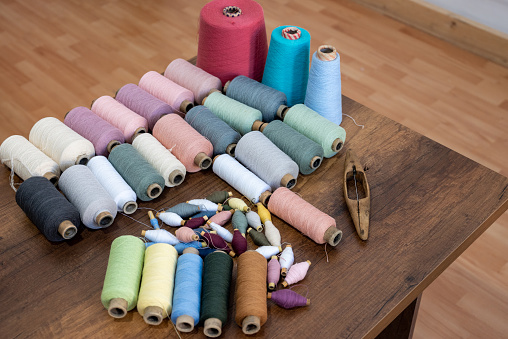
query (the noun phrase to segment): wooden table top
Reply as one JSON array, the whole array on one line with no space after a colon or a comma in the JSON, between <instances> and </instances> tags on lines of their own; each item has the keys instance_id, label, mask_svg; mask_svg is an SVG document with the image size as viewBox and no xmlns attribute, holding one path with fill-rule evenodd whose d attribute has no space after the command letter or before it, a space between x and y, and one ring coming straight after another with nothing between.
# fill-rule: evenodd
<instances>
[{"instance_id":1,"label":"wooden table top","mask_svg":"<svg viewBox=\"0 0 508 339\"><path fill-rule=\"evenodd\" d=\"M268 300L268 320L255 337L330 337L345 338L374 337L406 307L455 259L508 208L508 179L437 143L349 99L343 98L343 110L365 126L363 130L345 116L343 124L348 134L344 150L331 159L325 159L320 168L311 175L300 176L294 191L337 220L337 227L343 231L343 239L335 249L327 245L328 263L324 246L317 244L277 218L272 219L281 232L283 241L293 244L296 262L310 260L312 264L307 276L295 290L311 298L311 306L285 311ZM70 241L56 244L47 241L15 203L14 192L9 185L9 170L3 165L0 169L0 249L1 253L0 332L4 338L35 336L40 337L137 337L141 336L178 337L168 320L155 327L147 326L135 309L121 320L112 319L99 301L111 243L116 237L126 234L138 235L147 227L119 214L113 225L105 230L86 230ZM371 190L371 218L369 240L363 243L357 236L343 197L343 167L346 148L353 148L362 163L369 168L366 172ZM182 185L164 191L160 198L148 203L140 202L140 207L163 208L194 198L201 198L216 190L233 189L209 170L190 174ZM228 322L223 329L223 337L243 337L241 330L234 322L235 303L231 303ZM138 210L132 217L149 225L146 210ZM181 337L204 337L202 326ZM256 248L249 239L249 249ZM233 288L229 299L234 300Z\"/></svg>"}]
</instances>

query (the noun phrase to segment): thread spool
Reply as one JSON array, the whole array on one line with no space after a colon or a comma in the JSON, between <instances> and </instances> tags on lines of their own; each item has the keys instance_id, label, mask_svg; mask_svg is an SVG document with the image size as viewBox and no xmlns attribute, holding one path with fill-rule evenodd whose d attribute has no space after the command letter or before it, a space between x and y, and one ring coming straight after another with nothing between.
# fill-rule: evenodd
<instances>
[{"instance_id":1,"label":"thread spool","mask_svg":"<svg viewBox=\"0 0 508 339\"><path fill-rule=\"evenodd\" d=\"M217 214L217 212L215 211L202 211L192 216L192 218L198 218L205 217L210 218Z\"/></svg>"},{"instance_id":2,"label":"thread spool","mask_svg":"<svg viewBox=\"0 0 508 339\"><path fill-rule=\"evenodd\" d=\"M253 173L247 169L234 158L227 154L223 154L214 158L213 167L213 172L223 180L233 187L239 192L250 200L251 202L256 203L259 201L259 197L263 192L272 190L268 184L267 184Z\"/></svg>"},{"instance_id":3,"label":"thread spool","mask_svg":"<svg viewBox=\"0 0 508 339\"><path fill-rule=\"evenodd\" d=\"M55 186L58 182L58 178L60 174L60 169L58 164L22 136L18 135L12 135L3 141L0 147L0 161L16 173L23 181L33 176L42 176L49 180ZM14 185L12 181L11 186L14 190Z\"/></svg>"},{"instance_id":4,"label":"thread spool","mask_svg":"<svg viewBox=\"0 0 508 339\"><path fill-rule=\"evenodd\" d=\"M175 236L169 232L163 229L157 229L153 230L144 230L141 232L141 236L144 237L152 242L157 243L165 243L174 246L180 242L180 240Z\"/></svg>"},{"instance_id":5,"label":"thread spool","mask_svg":"<svg viewBox=\"0 0 508 339\"><path fill-rule=\"evenodd\" d=\"M227 253L232 257L236 255L234 251L231 250L231 249L224 240L224 239L217 234L216 234L209 232L202 231L201 233L201 237L204 238L208 246L209 247L217 249L223 251Z\"/></svg>"},{"instance_id":6,"label":"thread spool","mask_svg":"<svg viewBox=\"0 0 508 339\"><path fill-rule=\"evenodd\" d=\"M175 234L177 238L180 242L184 242L188 243L194 241L198 241L200 237L196 234L194 232L191 228L185 226L178 228L175 232Z\"/></svg>"},{"instance_id":7,"label":"thread spool","mask_svg":"<svg viewBox=\"0 0 508 339\"><path fill-rule=\"evenodd\" d=\"M207 222L207 224L211 224L213 222L221 226L223 226L230 220L232 216L232 212L230 211L221 211L210 218Z\"/></svg>"},{"instance_id":8,"label":"thread spool","mask_svg":"<svg viewBox=\"0 0 508 339\"><path fill-rule=\"evenodd\" d=\"M227 204L232 208L236 210L238 210L245 213L250 211L251 210L243 200L238 198L231 198L227 200Z\"/></svg>"},{"instance_id":9,"label":"thread spool","mask_svg":"<svg viewBox=\"0 0 508 339\"><path fill-rule=\"evenodd\" d=\"M47 117L38 121L32 128L29 135L29 141L57 163L58 163L62 172L71 166L78 164L86 165L89 159L95 155L95 150L92 143L75 132L59 120L52 117Z\"/></svg>"},{"instance_id":10,"label":"thread spool","mask_svg":"<svg viewBox=\"0 0 508 339\"><path fill-rule=\"evenodd\" d=\"M210 194L205 198L208 200L218 204L223 204L228 198L232 197L233 193L228 191L216 191L211 194Z\"/></svg>"},{"instance_id":11,"label":"thread spool","mask_svg":"<svg viewBox=\"0 0 508 339\"><path fill-rule=\"evenodd\" d=\"M262 225L261 220L259 216L256 212L252 211L248 211L245 215L247 219L248 225L254 229L259 232L262 231Z\"/></svg>"},{"instance_id":12,"label":"thread spool","mask_svg":"<svg viewBox=\"0 0 508 339\"><path fill-rule=\"evenodd\" d=\"M283 152L259 131L253 131L244 135L237 144L235 156L240 162L270 186L274 190L281 187L293 188L296 184L299 168L297 164L287 155Z\"/></svg>"},{"instance_id":13,"label":"thread spool","mask_svg":"<svg viewBox=\"0 0 508 339\"><path fill-rule=\"evenodd\" d=\"M247 241L244 234L243 234L239 231L241 230L235 229L233 234L233 238L231 242L232 247L237 256L241 256L247 250L248 244L247 246Z\"/></svg>"},{"instance_id":14,"label":"thread spool","mask_svg":"<svg viewBox=\"0 0 508 339\"><path fill-rule=\"evenodd\" d=\"M93 101L91 107L91 111L117 128L122 132L127 142L131 142L139 134L147 132L148 128L148 123L145 118L137 114L110 96L102 96Z\"/></svg>"},{"instance_id":15,"label":"thread spool","mask_svg":"<svg viewBox=\"0 0 508 339\"><path fill-rule=\"evenodd\" d=\"M167 67L164 73L164 76L181 86L188 89L192 92L197 103L201 103L204 98L209 92L211 89L222 90L222 84L220 79L210 74L198 67L183 59L179 58L172 61Z\"/></svg>"},{"instance_id":16,"label":"thread spool","mask_svg":"<svg viewBox=\"0 0 508 339\"><path fill-rule=\"evenodd\" d=\"M265 257L265 259L269 259L273 256L276 255L282 251L282 248L279 246L259 246L255 251L259 253Z\"/></svg>"},{"instance_id":17,"label":"thread spool","mask_svg":"<svg viewBox=\"0 0 508 339\"><path fill-rule=\"evenodd\" d=\"M203 282L202 288L201 307L200 317L204 324L204 334L209 337L219 337L222 333L222 327L227 321L232 270L233 268L233 259L220 250L205 257L204 261Z\"/></svg>"},{"instance_id":18,"label":"thread spool","mask_svg":"<svg viewBox=\"0 0 508 339\"><path fill-rule=\"evenodd\" d=\"M138 136L132 143L133 146L144 158L164 179L166 187L172 187L180 185L185 178L186 173L186 169L184 165L165 147L151 134L146 133Z\"/></svg>"},{"instance_id":19,"label":"thread spool","mask_svg":"<svg viewBox=\"0 0 508 339\"><path fill-rule=\"evenodd\" d=\"M194 241L187 243L183 243L181 242L175 245L174 246L174 247L178 254L182 254L185 249L190 247L194 248L201 252L202 249L208 245L204 242L200 241Z\"/></svg>"},{"instance_id":20,"label":"thread spool","mask_svg":"<svg viewBox=\"0 0 508 339\"><path fill-rule=\"evenodd\" d=\"M233 228L238 230L244 235L245 235L247 230L248 224L247 218L243 212L239 210L235 210L235 212L232 217L232 222Z\"/></svg>"},{"instance_id":21,"label":"thread spool","mask_svg":"<svg viewBox=\"0 0 508 339\"><path fill-rule=\"evenodd\" d=\"M160 218L165 224L174 227L184 226L185 222L180 216L175 213L171 212L162 212L157 214L158 218Z\"/></svg>"},{"instance_id":22,"label":"thread spool","mask_svg":"<svg viewBox=\"0 0 508 339\"><path fill-rule=\"evenodd\" d=\"M258 214L260 218L263 223L265 230L265 236L272 246L281 246L281 236L279 230L273 225L270 212L266 208L260 201L257 205ZM268 196L269 198L269 194L266 194L263 201L267 201L265 197Z\"/></svg>"},{"instance_id":23,"label":"thread spool","mask_svg":"<svg viewBox=\"0 0 508 339\"><path fill-rule=\"evenodd\" d=\"M148 128L152 131L156 122L164 115L173 113L175 111L173 107L165 102L157 98L134 84L130 83L125 85L118 90L115 97L116 100L121 103L134 112L145 118L148 124Z\"/></svg>"},{"instance_id":24,"label":"thread spool","mask_svg":"<svg viewBox=\"0 0 508 339\"><path fill-rule=\"evenodd\" d=\"M188 228L194 229L202 226L205 225L208 219L207 215L202 217L194 218L188 219L190 220L185 221L185 226L190 227Z\"/></svg>"},{"instance_id":25,"label":"thread spool","mask_svg":"<svg viewBox=\"0 0 508 339\"><path fill-rule=\"evenodd\" d=\"M262 83L286 94L288 106L292 106L304 102L309 73L310 35L305 29L294 26L280 26L272 31L269 50L263 76Z\"/></svg>"},{"instance_id":26,"label":"thread spool","mask_svg":"<svg viewBox=\"0 0 508 339\"><path fill-rule=\"evenodd\" d=\"M210 109L211 112L224 121L235 130L242 135L250 132L255 121L262 120L262 113L258 110L228 97L219 92L212 92L203 101L203 105Z\"/></svg>"},{"instance_id":27,"label":"thread spool","mask_svg":"<svg viewBox=\"0 0 508 339\"><path fill-rule=\"evenodd\" d=\"M122 132L105 120L95 114L87 108L82 106L80 107L75 107L67 113L64 119L64 123L73 130L88 140L91 141L94 146L96 155L100 155L107 156L113 147L125 142L125 138Z\"/></svg>"},{"instance_id":28,"label":"thread spool","mask_svg":"<svg viewBox=\"0 0 508 339\"><path fill-rule=\"evenodd\" d=\"M277 258L277 256L272 256L269 262L268 263L267 270L267 274L268 290L273 291L276 287L279 281L280 277L280 264Z\"/></svg>"},{"instance_id":29,"label":"thread spool","mask_svg":"<svg viewBox=\"0 0 508 339\"><path fill-rule=\"evenodd\" d=\"M299 132L323 147L325 157L329 158L333 156L342 149L343 146L346 139L346 131L340 126L336 125L309 108L302 104L298 104L290 108L279 112L279 117L287 124Z\"/></svg>"},{"instance_id":30,"label":"thread spool","mask_svg":"<svg viewBox=\"0 0 508 339\"><path fill-rule=\"evenodd\" d=\"M206 199L193 199L186 202L188 203L199 206L201 211L221 211L221 206L223 205L214 203Z\"/></svg>"},{"instance_id":31,"label":"thread spool","mask_svg":"<svg viewBox=\"0 0 508 339\"><path fill-rule=\"evenodd\" d=\"M307 261L299 263L292 265L283 282L283 286L286 287L289 285L294 284L304 279L306 275L311 264L311 263L308 259Z\"/></svg>"},{"instance_id":32,"label":"thread spool","mask_svg":"<svg viewBox=\"0 0 508 339\"><path fill-rule=\"evenodd\" d=\"M235 322L242 327L243 333L248 335L257 333L267 320L266 288L267 270L267 263L264 257L255 251L247 251L238 258L237 267L236 294L235 292L236 306Z\"/></svg>"},{"instance_id":33,"label":"thread spool","mask_svg":"<svg viewBox=\"0 0 508 339\"><path fill-rule=\"evenodd\" d=\"M189 111L193 106L194 100L194 96L192 92L158 73L154 71L149 71L143 75L139 82L138 86L157 98L168 104L176 110L185 113Z\"/></svg>"},{"instance_id":34,"label":"thread spool","mask_svg":"<svg viewBox=\"0 0 508 339\"><path fill-rule=\"evenodd\" d=\"M220 225L219 225L214 222L210 222L209 225L212 230L216 231L219 236L221 237L227 242L231 243L233 240L233 234L226 229Z\"/></svg>"},{"instance_id":35,"label":"thread spool","mask_svg":"<svg viewBox=\"0 0 508 339\"><path fill-rule=\"evenodd\" d=\"M152 245L146 249L141 284L138 299L137 308L138 312L142 315L145 322L150 325L159 325L163 319L171 314L174 282L174 278L178 254L174 247L168 244L159 243Z\"/></svg>"},{"instance_id":36,"label":"thread spool","mask_svg":"<svg viewBox=\"0 0 508 339\"><path fill-rule=\"evenodd\" d=\"M162 117L156 124L153 130L153 135L183 163L187 171L193 173L202 169L206 169L211 166L212 162L210 158L213 153L213 145L183 119L177 115L173 114Z\"/></svg>"},{"instance_id":37,"label":"thread spool","mask_svg":"<svg viewBox=\"0 0 508 339\"><path fill-rule=\"evenodd\" d=\"M340 57L334 46L328 45L321 45L312 57L312 62L309 75L305 100L305 105L335 124L340 125L342 118L341 74L340 69Z\"/></svg>"},{"instance_id":38,"label":"thread spool","mask_svg":"<svg viewBox=\"0 0 508 339\"><path fill-rule=\"evenodd\" d=\"M110 252L106 274L104 279L104 283L101 295L101 301L103 305L108 311L109 315L115 318L122 318L131 310L136 306L143 265L145 250L144 242L135 236L125 235L117 238L112 242Z\"/></svg>"},{"instance_id":39,"label":"thread spool","mask_svg":"<svg viewBox=\"0 0 508 339\"><path fill-rule=\"evenodd\" d=\"M143 157L131 144L123 144L114 148L109 155L108 159L113 166L135 192L139 199L143 201L149 201L155 199L162 193L165 183L164 179Z\"/></svg>"},{"instance_id":40,"label":"thread spool","mask_svg":"<svg viewBox=\"0 0 508 339\"><path fill-rule=\"evenodd\" d=\"M324 153L322 146L305 136L283 122L276 119L268 124L264 124L260 127L260 131L281 150L288 155L291 159L297 163L300 171L304 175L313 173L321 164Z\"/></svg>"},{"instance_id":41,"label":"thread spool","mask_svg":"<svg viewBox=\"0 0 508 339\"><path fill-rule=\"evenodd\" d=\"M239 133L237 132L226 123L214 114L207 108L203 106L195 106L186 114L185 119L189 124L212 143L213 147L213 156L217 155L227 153L233 156L236 144L241 137Z\"/></svg>"},{"instance_id":42,"label":"thread spool","mask_svg":"<svg viewBox=\"0 0 508 339\"><path fill-rule=\"evenodd\" d=\"M280 291L275 291L267 294L267 298L270 299L279 306L287 309L291 309L297 307L307 306L310 305L310 299L306 298L291 290L278 290Z\"/></svg>"},{"instance_id":43,"label":"thread spool","mask_svg":"<svg viewBox=\"0 0 508 339\"><path fill-rule=\"evenodd\" d=\"M244 75L257 81L261 80L268 48L263 10L259 4L251 0L220 0L207 3L200 12L198 50L196 66L219 78L223 84L239 75Z\"/></svg>"},{"instance_id":44,"label":"thread spool","mask_svg":"<svg viewBox=\"0 0 508 339\"><path fill-rule=\"evenodd\" d=\"M39 176L35 176L27 179L20 185L15 195L16 202L26 215L45 237L50 241L61 241L69 239L73 237L82 229L79 212L63 195L59 193L52 183L45 178Z\"/></svg>"},{"instance_id":45,"label":"thread spool","mask_svg":"<svg viewBox=\"0 0 508 339\"><path fill-rule=\"evenodd\" d=\"M224 89L225 94L229 97L240 102L257 109L262 112L264 122L270 122L276 118L277 111L281 105L287 106L287 102L286 95L282 92L265 85L247 77L240 75L225 84Z\"/></svg>"},{"instance_id":46,"label":"thread spool","mask_svg":"<svg viewBox=\"0 0 508 339\"><path fill-rule=\"evenodd\" d=\"M97 180L94 175L87 166L81 165L76 165L67 169L60 178L59 187L73 205L78 209L82 221L85 226L94 229L104 228L108 227L112 224L117 213L117 206L115 202L108 193Z\"/></svg>"},{"instance_id":47,"label":"thread spool","mask_svg":"<svg viewBox=\"0 0 508 339\"><path fill-rule=\"evenodd\" d=\"M281 275L285 278L288 272L288 271L292 266L294 262L294 255L292 247L289 243L282 252L280 257Z\"/></svg>"},{"instance_id":48,"label":"thread spool","mask_svg":"<svg viewBox=\"0 0 508 339\"><path fill-rule=\"evenodd\" d=\"M136 194L115 169L111 163L103 156L95 156L88 162L87 166L91 171L99 182L114 200L117 206L117 211L122 211L127 214L131 214L135 212L138 206L136 202Z\"/></svg>"},{"instance_id":49,"label":"thread spool","mask_svg":"<svg viewBox=\"0 0 508 339\"><path fill-rule=\"evenodd\" d=\"M264 234L264 233L256 231L256 230L250 227L247 230L247 232L250 236L255 245L260 246L270 246L271 244L268 240Z\"/></svg>"},{"instance_id":50,"label":"thread spool","mask_svg":"<svg viewBox=\"0 0 508 339\"><path fill-rule=\"evenodd\" d=\"M180 203L166 210L166 212L170 212L175 213L181 217L182 218L188 218L200 212L200 207L198 206L186 203ZM160 213L157 213L156 216L158 217Z\"/></svg>"},{"instance_id":51,"label":"thread spool","mask_svg":"<svg viewBox=\"0 0 508 339\"><path fill-rule=\"evenodd\" d=\"M289 224L294 227L317 243L322 245L326 242L332 246L336 246L340 241L342 237L342 231L337 229L335 219L321 211L297 195L286 188L281 187L274 192L268 199L267 206L270 211Z\"/></svg>"}]
</instances>

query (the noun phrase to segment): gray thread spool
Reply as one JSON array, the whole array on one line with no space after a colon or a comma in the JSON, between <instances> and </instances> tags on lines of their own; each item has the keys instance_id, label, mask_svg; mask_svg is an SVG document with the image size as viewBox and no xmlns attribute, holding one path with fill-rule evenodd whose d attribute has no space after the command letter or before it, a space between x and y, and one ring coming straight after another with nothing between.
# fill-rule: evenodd
<instances>
[{"instance_id":1,"label":"gray thread spool","mask_svg":"<svg viewBox=\"0 0 508 339\"><path fill-rule=\"evenodd\" d=\"M282 186L291 189L296 185L297 178L299 170L298 165L287 155L283 152L259 131L253 131L244 135L237 144L235 155L238 160L246 167L269 185L274 190Z\"/></svg>"},{"instance_id":2,"label":"gray thread spool","mask_svg":"<svg viewBox=\"0 0 508 339\"><path fill-rule=\"evenodd\" d=\"M117 207L115 202L98 181L88 167L83 165L76 165L67 169L61 176L59 182L59 187L73 205L79 210L82 222L86 226L93 229L106 228L112 224L117 213Z\"/></svg>"},{"instance_id":3,"label":"gray thread spool","mask_svg":"<svg viewBox=\"0 0 508 339\"><path fill-rule=\"evenodd\" d=\"M281 105L287 106L286 95L282 92L242 75L240 75L225 83L223 91L229 97L261 111L263 116L263 121L270 122L276 118L277 111Z\"/></svg>"},{"instance_id":4,"label":"gray thread spool","mask_svg":"<svg viewBox=\"0 0 508 339\"><path fill-rule=\"evenodd\" d=\"M187 122L201 134L207 138L213 144L214 156L221 154L227 153L233 156L237 142L241 138L240 134L230 127L229 125L214 114L206 107L199 105L194 107L186 114L185 119Z\"/></svg>"},{"instance_id":5,"label":"gray thread spool","mask_svg":"<svg viewBox=\"0 0 508 339\"><path fill-rule=\"evenodd\" d=\"M123 144L114 148L111 152L108 159L120 174L136 193L139 199L143 201L149 201L155 199L161 194L165 185L165 180L143 157L131 144Z\"/></svg>"}]
</instances>

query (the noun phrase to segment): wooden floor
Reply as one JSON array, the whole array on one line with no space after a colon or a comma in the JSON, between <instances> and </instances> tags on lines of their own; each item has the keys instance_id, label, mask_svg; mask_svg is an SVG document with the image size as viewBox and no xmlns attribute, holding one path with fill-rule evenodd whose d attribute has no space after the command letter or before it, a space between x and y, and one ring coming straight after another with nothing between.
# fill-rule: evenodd
<instances>
[{"instance_id":1,"label":"wooden floor","mask_svg":"<svg viewBox=\"0 0 508 339\"><path fill-rule=\"evenodd\" d=\"M268 0L259 2L264 6L267 31L271 32L277 25L290 24L306 28L312 34L312 50L325 43L335 45L341 55L343 94L443 144L508 177L508 70L405 25L344 0ZM144 72L151 70L163 71L169 62L177 57L190 58L197 53L197 32L199 11L206 1L154 0L97 1L59 0L1 0L0 8L0 141L12 134L28 135L31 126L42 117L53 116L63 119L65 113L77 105L88 106L92 100L101 95L113 95L118 88L129 82L136 83ZM415 338L505 338L508 328L508 218L506 213L424 292L415 332Z\"/></svg>"}]
</instances>

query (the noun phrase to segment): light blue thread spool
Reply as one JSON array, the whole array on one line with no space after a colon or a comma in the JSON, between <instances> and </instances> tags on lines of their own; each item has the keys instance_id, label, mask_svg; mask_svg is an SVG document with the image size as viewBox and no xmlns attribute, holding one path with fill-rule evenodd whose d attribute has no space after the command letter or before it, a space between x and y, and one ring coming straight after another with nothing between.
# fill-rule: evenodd
<instances>
[{"instance_id":1,"label":"light blue thread spool","mask_svg":"<svg viewBox=\"0 0 508 339\"><path fill-rule=\"evenodd\" d=\"M311 67L307 87L305 101L305 105L318 113L335 124L340 125L342 118L341 73L340 72L340 57L334 46L323 45L318 48L318 51L313 54Z\"/></svg>"},{"instance_id":2,"label":"light blue thread spool","mask_svg":"<svg viewBox=\"0 0 508 339\"><path fill-rule=\"evenodd\" d=\"M310 35L305 29L293 26L281 26L272 31L270 45L265 66L262 83L286 94L288 107L304 102L309 73ZM288 29L284 32L286 36L297 38L292 40L283 36L283 29Z\"/></svg>"}]
</instances>

